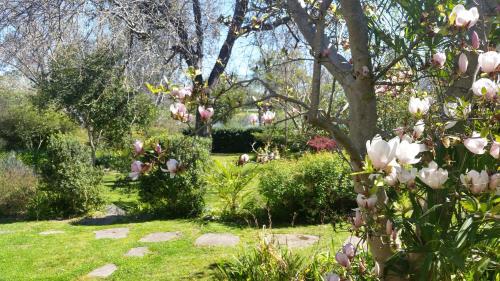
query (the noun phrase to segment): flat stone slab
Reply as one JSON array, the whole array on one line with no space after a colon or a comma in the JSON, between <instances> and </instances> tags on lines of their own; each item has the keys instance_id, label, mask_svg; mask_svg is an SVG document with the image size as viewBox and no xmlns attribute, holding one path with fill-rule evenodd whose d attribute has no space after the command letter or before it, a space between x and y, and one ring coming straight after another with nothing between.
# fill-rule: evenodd
<instances>
[{"instance_id":1,"label":"flat stone slab","mask_svg":"<svg viewBox=\"0 0 500 281\"><path fill-rule=\"evenodd\" d=\"M47 231L41 232L38 234L43 235L47 235L60 234L64 233L64 231L56 230L49 230Z\"/></svg>"},{"instance_id":2,"label":"flat stone slab","mask_svg":"<svg viewBox=\"0 0 500 281\"><path fill-rule=\"evenodd\" d=\"M145 255L150 253L148 247L136 247L138 248L133 248L128 251L125 255L125 256L130 257L141 257L145 256Z\"/></svg>"},{"instance_id":3,"label":"flat stone slab","mask_svg":"<svg viewBox=\"0 0 500 281\"><path fill-rule=\"evenodd\" d=\"M96 231L94 231L96 240L97 239L118 239L125 238L127 237L129 232L129 228L111 228L113 229L108 229Z\"/></svg>"},{"instance_id":4,"label":"flat stone slab","mask_svg":"<svg viewBox=\"0 0 500 281\"><path fill-rule=\"evenodd\" d=\"M15 231L5 230L0 230L0 235L3 234L9 234L14 232Z\"/></svg>"},{"instance_id":5,"label":"flat stone slab","mask_svg":"<svg viewBox=\"0 0 500 281\"><path fill-rule=\"evenodd\" d=\"M280 245L285 245L290 248L299 248L311 246L319 241L319 236L300 234L275 234L271 235L268 235L265 239L270 240Z\"/></svg>"},{"instance_id":6,"label":"flat stone slab","mask_svg":"<svg viewBox=\"0 0 500 281\"><path fill-rule=\"evenodd\" d=\"M116 265L114 264L107 264L103 266L94 270L87 275L89 277L105 278L108 277L112 274L118 269Z\"/></svg>"},{"instance_id":7,"label":"flat stone slab","mask_svg":"<svg viewBox=\"0 0 500 281\"><path fill-rule=\"evenodd\" d=\"M196 239L195 244L197 246L234 246L238 244L240 240L240 238L239 237L229 233L206 233Z\"/></svg>"},{"instance_id":8,"label":"flat stone slab","mask_svg":"<svg viewBox=\"0 0 500 281\"><path fill-rule=\"evenodd\" d=\"M162 242L169 241L175 239L176 239L182 236L181 232L160 232L156 233L152 233L147 235L139 240L139 242L146 242L150 243L155 242Z\"/></svg>"}]
</instances>

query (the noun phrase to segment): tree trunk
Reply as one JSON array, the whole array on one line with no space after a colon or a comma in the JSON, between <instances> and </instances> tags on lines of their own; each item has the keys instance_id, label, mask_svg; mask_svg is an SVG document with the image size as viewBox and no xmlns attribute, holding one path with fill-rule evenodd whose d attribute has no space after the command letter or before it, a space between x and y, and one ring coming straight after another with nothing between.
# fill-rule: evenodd
<instances>
[{"instance_id":1,"label":"tree trunk","mask_svg":"<svg viewBox=\"0 0 500 281\"><path fill-rule=\"evenodd\" d=\"M94 165L95 167L96 161L96 145L94 141L93 133L91 129L87 129L87 132L89 143L91 150L91 157L92 165Z\"/></svg>"}]
</instances>

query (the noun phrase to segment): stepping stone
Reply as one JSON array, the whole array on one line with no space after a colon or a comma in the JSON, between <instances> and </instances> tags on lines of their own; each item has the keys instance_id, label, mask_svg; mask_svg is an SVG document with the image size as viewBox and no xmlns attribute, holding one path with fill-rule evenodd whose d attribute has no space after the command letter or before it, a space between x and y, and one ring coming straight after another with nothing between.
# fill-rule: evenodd
<instances>
[{"instance_id":1,"label":"stepping stone","mask_svg":"<svg viewBox=\"0 0 500 281\"><path fill-rule=\"evenodd\" d=\"M56 230L49 230L47 231L41 232L38 234L43 235L47 235L60 234L64 233L64 231Z\"/></svg>"},{"instance_id":2,"label":"stepping stone","mask_svg":"<svg viewBox=\"0 0 500 281\"><path fill-rule=\"evenodd\" d=\"M266 240L269 241L269 240L274 242L278 244L279 245L285 245L290 248L299 248L311 246L319 241L319 237L317 236L312 235L296 234L272 234L274 235L270 235L266 236Z\"/></svg>"},{"instance_id":3,"label":"stepping stone","mask_svg":"<svg viewBox=\"0 0 500 281\"><path fill-rule=\"evenodd\" d=\"M89 277L105 278L109 276L115 272L118 269L116 265L114 264L107 264L103 266L94 270L87 275Z\"/></svg>"},{"instance_id":4,"label":"stepping stone","mask_svg":"<svg viewBox=\"0 0 500 281\"><path fill-rule=\"evenodd\" d=\"M136 247L138 248L133 248L128 251L125 255L125 256L130 257L142 257L149 253L150 253L148 247Z\"/></svg>"},{"instance_id":5,"label":"stepping stone","mask_svg":"<svg viewBox=\"0 0 500 281\"><path fill-rule=\"evenodd\" d=\"M3 234L9 234L14 232L15 231L4 230L0 230L0 235Z\"/></svg>"},{"instance_id":6,"label":"stepping stone","mask_svg":"<svg viewBox=\"0 0 500 281\"><path fill-rule=\"evenodd\" d=\"M129 228L111 228L113 229L108 229L96 231L94 231L96 240L97 239L117 239L126 238L129 232Z\"/></svg>"},{"instance_id":7,"label":"stepping stone","mask_svg":"<svg viewBox=\"0 0 500 281\"><path fill-rule=\"evenodd\" d=\"M195 244L197 246L234 246L238 244L240 240L240 238L239 237L229 233L206 233L196 239Z\"/></svg>"},{"instance_id":8,"label":"stepping stone","mask_svg":"<svg viewBox=\"0 0 500 281\"><path fill-rule=\"evenodd\" d=\"M171 240L178 238L182 236L181 232L159 232L157 233L152 233L140 239L139 242L163 242Z\"/></svg>"}]
</instances>

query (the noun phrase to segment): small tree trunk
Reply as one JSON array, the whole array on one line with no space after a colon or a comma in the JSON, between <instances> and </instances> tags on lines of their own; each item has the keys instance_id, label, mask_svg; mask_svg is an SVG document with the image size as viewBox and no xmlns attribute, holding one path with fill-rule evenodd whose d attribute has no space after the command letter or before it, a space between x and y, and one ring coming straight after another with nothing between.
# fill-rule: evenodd
<instances>
[{"instance_id":1,"label":"small tree trunk","mask_svg":"<svg viewBox=\"0 0 500 281\"><path fill-rule=\"evenodd\" d=\"M91 150L91 157L92 165L94 165L95 167L96 161L96 146L94 140L93 134L91 129L87 129L87 131L89 143Z\"/></svg>"}]
</instances>

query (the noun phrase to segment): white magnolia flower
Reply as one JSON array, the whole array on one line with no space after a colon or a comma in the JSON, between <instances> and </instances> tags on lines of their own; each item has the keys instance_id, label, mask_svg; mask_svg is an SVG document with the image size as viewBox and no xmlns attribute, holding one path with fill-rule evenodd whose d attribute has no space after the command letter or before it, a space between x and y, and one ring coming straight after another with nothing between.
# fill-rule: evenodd
<instances>
[{"instance_id":1,"label":"white magnolia flower","mask_svg":"<svg viewBox=\"0 0 500 281\"><path fill-rule=\"evenodd\" d=\"M483 53L478 56L478 64L482 72L488 73L493 72L496 70L500 63L500 55L498 52L494 51L490 51Z\"/></svg>"},{"instance_id":2,"label":"white magnolia flower","mask_svg":"<svg viewBox=\"0 0 500 281\"><path fill-rule=\"evenodd\" d=\"M480 97L484 95L487 99L491 100L494 99L497 94L497 92L499 88L497 84L491 80L487 78L481 78L474 82L472 86L472 90L474 94L475 95Z\"/></svg>"},{"instance_id":3,"label":"white magnolia flower","mask_svg":"<svg viewBox=\"0 0 500 281\"><path fill-rule=\"evenodd\" d=\"M414 134L415 138L420 138L422 136L425 129L425 124L423 120L418 120L414 126L413 129Z\"/></svg>"},{"instance_id":4,"label":"white magnolia flower","mask_svg":"<svg viewBox=\"0 0 500 281\"><path fill-rule=\"evenodd\" d=\"M165 169L161 168L162 171L166 173L167 172L171 173L170 174L170 178L174 178L176 174L178 171L179 162L175 159L169 159L166 164L167 165L167 169Z\"/></svg>"},{"instance_id":5,"label":"white magnolia flower","mask_svg":"<svg viewBox=\"0 0 500 281\"><path fill-rule=\"evenodd\" d=\"M472 193L477 194L478 194L485 191L488 187L489 182L489 178L488 173L484 170L480 173L475 170L471 170L465 175L460 175L460 179L463 185L469 189Z\"/></svg>"},{"instance_id":6,"label":"white magnolia flower","mask_svg":"<svg viewBox=\"0 0 500 281\"><path fill-rule=\"evenodd\" d=\"M381 137L377 135L370 141L366 141L366 148L368 156L372 162L375 169L383 169L391 162L395 159L397 147L399 143L399 137L395 137L388 142L384 141Z\"/></svg>"},{"instance_id":7,"label":"white magnolia flower","mask_svg":"<svg viewBox=\"0 0 500 281\"><path fill-rule=\"evenodd\" d=\"M485 152L485 148L488 142L486 138L482 138L479 133L475 132L474 131L471 137L472 138L465 139L463 142L466 148L470 151L475 154L484 154Z\"/></svg>"},{"instance_id":8,"label":"white magnolia flower","mask_svg":"<svg viewBox=\"0 0 500 281\"><path fill-rule=\"evenodd\" d=\"M414 97L411 97L409 103L409 108L408 106L409 112L413 115L421 114L423 115L427 113L430 107L431 103L431 99L428 97L422 99Z\"/></svg>"},{"instance_id":9,"label":"white magnolia flower","mask_svg":"<svg viewBox=\"0 0 500 281\"><path fill-rule=\"evenodd\" d=\"M448 171L438 167L437 162L436 164L433 160L432 162L430 162L427 168L423 168L419 171L418 176L419 179L427 185L433 189L441 189L448 178Z\"/></svg>"},{"instance_id":10,"label":"white magnolia flower","mask_svg":"<svg viewBox=\"0 0 500 281\"><path fill-rule=\"evenodd\" d=\"M402 140L399 144L396 151L396 156L399 162L400 163L404 165L407 164L414 164L419 162L421 158L416 158L416 157L420 152L420 144L416 143L411 143L406 140Z\"/></svg>"},{"instance_id":11,"label":"white magnolia flower","mask_svg":"<svg viewBox=\"0 0 500 281\"><path fill-rule=\"evenodd\" d=\"M414 182L418 172L417 168L412 168L409 170L407 170L403 168L399 168L398 171L398 179L400 183L409 184L407 185L412 185Z\"/></svg>"},{"instance_id":12,"label":"white magnolia flower","mask_svg":"<svg viewBox=\"0 0 500 281\"><path fill-rule=\"evenodd\" d=\"M451 14L450 13L450 18L455 18L454 23L455 26L460 27L464 27L469 28L475 25L477 22L479 18L479 13L477 7L473 7L473 8L467 10L463 5L459 4L454 7Z\"/></svg>"}]
</instances>

